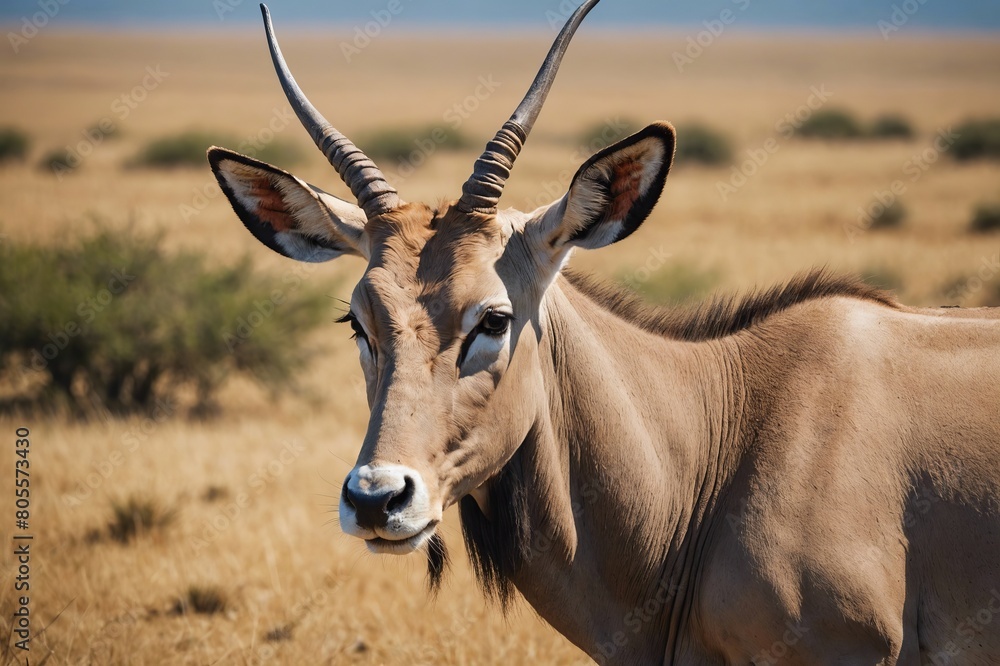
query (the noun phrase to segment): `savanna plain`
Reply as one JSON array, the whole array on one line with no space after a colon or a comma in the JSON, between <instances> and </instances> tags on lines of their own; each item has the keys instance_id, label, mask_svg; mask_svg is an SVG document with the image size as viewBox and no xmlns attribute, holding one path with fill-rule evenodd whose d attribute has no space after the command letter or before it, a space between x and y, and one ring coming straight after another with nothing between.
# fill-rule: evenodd
<instances>
[{"instance_id":1,"label":"savanna plain","mask_svg":"<svg viewBox=\"0 0 1000 666\"><path fill-rule=\"evenodd\" d=\"M326 289L330 314L308 341L310 353L293 389L269 390L267 382L236 379L222 386L215 412L197 417L180 407L113 419L17 409L0 414L2 497L0 501L0 629L5 663L24 663L9 624L14 610L14 440L17 427L31 428L32 664L583 664L591 661L519 601L506 618L479 594L464 552L457 515L450 509L442 528L453 562L438 596L427 595L423 558L376 557L340 530L335 517L340 485L353 464L368 421L362 378L348 330L335 322L364 267L356 258L306 268L269 252L246 232L218 190L207 165L167 169L127 166L149 141L193 130L230 134L245 153L276 141L299 148L295 174L340 196L350 196L287 109L259 30L207 32L62 30L55 26L0 60L0 125L19 126L33 138L27 159L0 166L0 243L52 244L99 226L163 232L169 249L201 251L220 266L248 255L255 268L285 286L288 276ZM894 289L903 302L916 305L1000 305L1000 234L969 231L975 207L1000 201L1000 163L955 160L949 138L966 119L1000 116L1000 41L982 36L880 35L725 33L689 63L674 60L687 47L686 32L604 32L584 26L569 52L559 79L509 182L503 205L530 210L563 194L576 167L593 151L656 119L710 128L727 138L731 154L718 164L679 162L654 213L638 233L610 249L573 256L572 265L629 285L667 303L775 284L816 265L859 275ZM281 29L277 30L292 70L318 109L363 147L388 133L410 132L409 154L381 160L382 168L407 201L454 198L486 141L515 108L549 46L551 33L417 33L391 27L348 60L342 47L352 30ZM865 124L884 114L902 115L913 127L912 137L828 140L790 136L789 130L820 110L844 109ZM133 500L156 510L126 538L114 538L115 512ZM66 171L38 168L47 151L67 148L78 157ZM891 224L870 223L890 194L906 212ZM84 132L104 119L119 131L95 141ZM459 146L438 139L461 134ZM282 318L280 303L268 317Z\"/></svg>"}]
</instances>

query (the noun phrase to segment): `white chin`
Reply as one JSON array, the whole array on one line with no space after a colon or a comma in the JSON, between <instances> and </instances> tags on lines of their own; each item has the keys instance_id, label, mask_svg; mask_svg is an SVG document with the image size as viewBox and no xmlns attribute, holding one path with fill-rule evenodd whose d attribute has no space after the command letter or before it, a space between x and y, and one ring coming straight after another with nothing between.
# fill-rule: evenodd
<instances>
[{"instance_id":1,"label":"white chin","mask_svg":"<svg viewBox=\"0 0 1000 666\"><path fill-rule=\"evenodd\" d=\"M436 523L432 522L419 533L408 538L399 540L391 540L378 537L365 540L369 551L378 554L406 555L420 549L431 537L434 533L436 528Z\"/></svg>"}]
</instances>

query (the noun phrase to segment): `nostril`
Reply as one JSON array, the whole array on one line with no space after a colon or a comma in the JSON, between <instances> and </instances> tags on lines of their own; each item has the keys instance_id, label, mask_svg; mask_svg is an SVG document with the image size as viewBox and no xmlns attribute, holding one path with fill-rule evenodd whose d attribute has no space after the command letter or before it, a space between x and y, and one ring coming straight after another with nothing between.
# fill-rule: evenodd
<instances>
[{"instance_id":1,"label":"nostril","mask_svg":"<svg viewBox=\"0 0 1000 666\"><path fill-rule=\"evenodd\" d=\"M386 512L392 512L401 509L408 505L413 497L415 486L413 479L408 474L404 478L404 487L399 492L389 499L386 505Z\"/></svg>"},{"instance_id":2,"label":"nostril","mask_svg":"<svg viewBox=\"0 0 1000 666\"><path fill-rule=\"evenodd\" d=\"M348 489L349 477L343 485L342 490L342 501L346 504L353 509L356 509L354 503L351 499L350 494Z\"/></svg>"}]
</instances>

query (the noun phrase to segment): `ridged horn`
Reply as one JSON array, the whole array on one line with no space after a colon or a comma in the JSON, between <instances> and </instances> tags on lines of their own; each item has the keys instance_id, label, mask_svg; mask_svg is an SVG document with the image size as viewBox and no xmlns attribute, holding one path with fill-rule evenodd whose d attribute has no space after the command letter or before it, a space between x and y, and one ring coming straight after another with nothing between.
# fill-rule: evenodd
<instances>
[{"instance_id":1,"label":"ridged horn","mask_svg":"<svg viewBox=\"0 0 1000 666\"><path fill-rule=\"evenodd\" d=\"M308 100L289 71L275 37L269 11L265 4L260 4L269 50L279 80L287 100L317 146L350 189L369 219L395 209L402 204L395 189L390 185L374 162L369 158L346 137L331 125Z\"/></svg>"},{"instance_id":2,"label":"ridged horn","mask_svg":"<svg viewBox=\"0 0 1000 666\"><path fill-rule=\"evenodd\" d=\"M511 117L488 144L484 153L475 163L473 174L463 186L463 192L458 204L458 209L464 212L495 213L506 182L514 163L542 108L554 81L563 58L573 37L583 20L600 0L588 0L575 10L555 40L544 62L526 95Z\"/></svg>"}]
</instances>

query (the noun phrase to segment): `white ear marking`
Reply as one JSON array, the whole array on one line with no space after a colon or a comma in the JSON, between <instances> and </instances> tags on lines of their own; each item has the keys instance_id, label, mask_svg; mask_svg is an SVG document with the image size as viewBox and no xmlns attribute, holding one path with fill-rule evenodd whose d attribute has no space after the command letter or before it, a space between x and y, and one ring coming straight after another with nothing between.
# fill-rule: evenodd
<instances>
[{"instance_id":1,"label":"white ear marking","mask_svg":"<svg viewBox=\"0 0 1000 666\"><path fill-rule=\"evenodd\" d=\"M367 219L360 207L334 197L275 167L251 158L219 148L209 150L209 160L218 181L244 225L264 244L283 255L302 261L313 263L327 261L346 253L367 256L368 247L363 234Z\"/></svg>"},{"instance_id":2,"label":"white ear marking","mask_svg":"<svg viewBox=\"0 0 1000 666\"><path fill-rule=\"evenodd\" d=\"M630 235L646 219L662 190L671 163L675 140L674 128L666 124L654 124L634 135L598 153L581 166L574 178L567 195L541 215L533 218L544 240L543 245L550 253L549 259L554 263L563 260L562 247L569 246L596 249L616 242Z\"/></svg>"}]
</instances>

